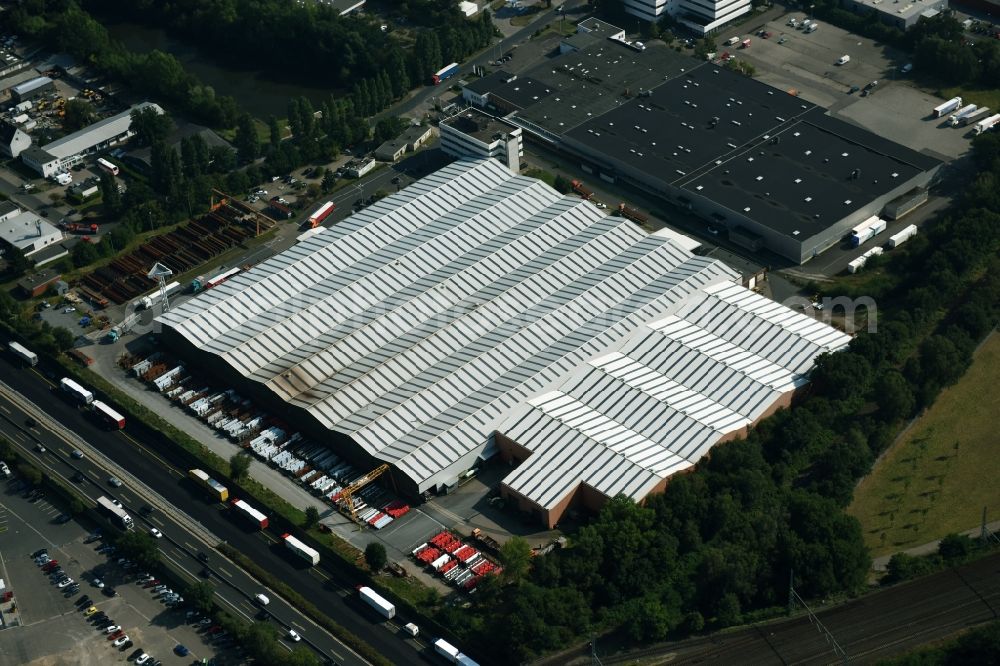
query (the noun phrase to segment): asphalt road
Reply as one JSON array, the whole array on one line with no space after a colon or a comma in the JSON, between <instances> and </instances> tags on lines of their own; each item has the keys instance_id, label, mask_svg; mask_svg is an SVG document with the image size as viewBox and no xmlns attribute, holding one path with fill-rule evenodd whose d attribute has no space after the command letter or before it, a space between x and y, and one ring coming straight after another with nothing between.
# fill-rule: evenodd
<instances>
[{"instance_id":1,"label":"asphalt road","mask_svg":"<svg viewBox=\"0 0 1000 666\"><path fill-rule=\"evenodd\" d=\"M125 477L123 487L111 489L106 480L116 472L105 468L94 451L83 449L85 457L79 460L72 459L69 453L77 444L68 443L55 432L47 428L45 421L38 419L39 426L29 429L20 427L28 416L17 403L0 394L0 405L9 438L23 448L27 446L30 456L50 474L61 476L68 485L74 485L70 479L77 470L87 478L75 486L93 502L103 494L119 499L136 522L136 530L143 530L156 526L164 535L158 543L163 560L184 574L188 580L198 580L202 565L197 558L198 552L204 552L208 557L205 567L213 572L212 580L225 609L252 621L259 608L252 603L252 595L267 590L240 569L213 551L211 539L206 543L203 531L193 530L182 514L151 499ZM361 666L368 663L356 655L345 645L327 634L275 594L267 593L272 602L267 607L270 616L284 628L294 628L322 655L334 658L340 665ZM147 504L154 505L154 511L148 518L140 515L140 508ZM48 451L41 455L32 448L37 441L43 444ZM87 439L92 446L95 440Z\"/></svg>"},{"instance_id":2,"label":"asphalt road","mask_svg":"<svg viewBox=\"0 0 1000 666\"><path fill-rule=\"evenodd\" d=\"M947 637L962 629L997 619L1000 608L1000 553L975 562L893 587L826 610L814 609L819 619L847 654L848 662L865 664L905 653L921 645ZM804 616L775 623L758 625L747 629L669 644L621 655L598 655L604 665L634 663L640 659L676 664L822 665L843 663L817 628ZM547 664L589 664L589 653L583 652L538 662Z\"/></svg>"},{"instance_id":3,"label":"asphalt road","mask_svg":"<svg viewBox=\"0 0 1000 666\"><path fill-rule=\"evenodd\" d=\"M183 514L183 519L193 520L218 537L251 557L259 565L274 573L328 616L372 646L392 662L400 664L412 663L427 646L426 640L405 640L399 628L409 620L398 617L388 622L378 622L356 598L353 580L338 579L338 573L320 567L301 567L271 532L249 532L239 523L234 523L222 505L212 502L196 489L190 487L184 469L168 462L169 450L156 451L142 443L156 440L154 434L132 419L121 432L108 432L63 398L38 371L13 366L10 355L3 352L0 356L0 373L5 382L61 424L91 444ZM227 583L236 582L243 595L236 606L253 610L247 599L259 590L259 586L234 565L213 552L212 563L231 575ZM352 655L343 644L321 641L326 635L312 636L318 632L310 623L299 631L310 640L315 638L326 654L333 654L336 663L353 664L366 663ZM301 627L303 620L295 610L271 596L272 601L268 608L283 624ZM138 487L114 490L104 485L101 492L112 491L137 516L139 507L145 502ZM165 534L179 534L184 530L170 516L157 512L153 516L165 522L162 529ZM90 469L99 485L106 483L107 473ZM45 431L32 433L44 442L55 436ZM54 439L51 444L69 453L69 446ZM93 461L73 461L83 469ZM176 555L194 551L190 543ZM168 556L175 557L172 543L166 550ZM15 444L26 445L25 441L15 437ZM194 563L193 572L201 568Z\"/></svg>"}]
</instances>

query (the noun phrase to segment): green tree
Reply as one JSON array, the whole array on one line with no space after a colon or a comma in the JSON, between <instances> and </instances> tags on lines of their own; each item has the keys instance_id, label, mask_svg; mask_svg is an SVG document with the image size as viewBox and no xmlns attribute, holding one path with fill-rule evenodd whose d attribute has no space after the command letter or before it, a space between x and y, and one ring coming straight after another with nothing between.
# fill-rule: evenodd
<instances>
[{"instance_id":1,"label":"green tree","mask_svg":"<svg viewBox=\"0 0 1000 666\"><path fill-rule=\"evenodd\" d=\"M100 179L100 188L102 196L102 202L106 216L110 218L116 218L120 213L122 209L122 199L115 176L108 171L102 171Z\"/></svg>"},{"instance_id":2,"label":"green tree","mask_svg":"<svg viewBox=\"0 0 1000 666\"><path fill-rule=\"evenodd\" d=\"M276 150L281 144L282 133L277 118L273 115L268 116L269 140L272 149Z\"/></svg>"},{"instance_id":3,"label":"green tree","mask_svg":"<svg viewBox=\"0 0 1000 666\"><path fill-rule=\"evenodd\" d=\"M7 276L13 278L20 277L34 266L34 262L30 258L26 257L21 249L14 246L9 246L4 257L7 263Z\"/></svg>"},{"instance_id":4,"label":"green tree","mask_svg":"<svg viewBox=\"0 0 1000 666\"><path fill-rule=\"evenodd\" d=\"M912 414L915 407L915 399L911 387L902 374L894 370L882 372L875 385L875 396L879 406L880 415L886 422L892 422L902 418L907 418Z\"/></svg>"},{"instance_id":5,"label":"green tree","mask_svg":"<svg viewBox=\"0 0 1000 666\"><path fill-rule=\"evenodd\" d=\"M173 122L169 115L158 113L153 107L145 107L140 109L134 109L131 113L131 129L136 133L135 142L141 146L150 146L159 141L166 141L173 128Z\"/></svg>"},{"instance_id":6,"label":"green tree","mask_svg":"<svg viewBox=\"0 0 1000 666\"><path fill-rule=\"evenodd\" d=\"M961 535L952 533L947 535L939 541L938 552L946 561L954 561L963 559L973 550L974 544L971 538L965 535Z\"/></svg>"},{"instance_id":7,"label":"green tree","mask_svg":"<svg viewBox=\"0 0 1000 666\"><path fill-rule=\"evenodd\" d=\"M64 113L63 122L64 128L68 131L75 131L91 125L96 121L97 117L96 111L91 103L84 99L77 98L66 102L63 109Z\"/></svg>"},{"instance_id":8,"label":"green tree","mask_svg":"<svg viewBox=\"0 0 1000 666\"><path fill-rule=\"evenodd\" d=\"M206 614L210 614L214 605L214 597L215 589L208 581L197 581L187 585L182 595L190 606Z\"/></svg>"},{"instance_id":9,"label":"green tree","mask_svg":"<svg viewBox=\"0 0 1000 666\"><path fill-rule=\"evenodd\" d=\"M72 332L63 327L59 326L60 327L53 327L52 334L56 349L61 352L70 350L74 344L74 336Z\"/></svg>"},{"instance_id":10,"label":"green tree","mask_svg":"<svg viewBox=\"0 0 1000 666\"><path fill-rule=\"evenodd\" d=\"M372 541L366 546L365 553L365 560L372 572L376 573L382 570L387 563L387 555L386 550L383 544L376 541Z\"/></svg>"},{"instance_id":11,"label":"green tree","mask_svg":"<svg viewBox=\"0 0 1000 666\"><path fill-rule=\"evenodd\" d=\"M84 504L79 497L74 494L71 498L69 505L69 510L72 515L78 515L84 512L86 508Z\"/></svg>"},{"instance_id":12,"label":"green tree","mask_svg":"<svg viewBox=\"0 0 1000 666\"><path fill-rule=\"evenodd\" d=\"M515 583L521 582L527 574L531 564L532 552L531 546L523 537L513 536L501 546L499 555L503 568L503 577L506 582Z\"/></svg>"},{"instance_id":13,"label":"green tree","mask_svg":"<svg viewBox=\"0 0 1000 666\"><path fill-rule=\"evenodd\" d=\"M309 529L314 526L319 522L320 517L318 509L314 506L311 505L306 508L304 521L303 525L305 529Z\"/></svg>"},{"instance_id":14,"label":"green tree","mask_svg":"<svg viewBox=\"0 0 1000 666\"><path fill-rule=\"evenodd\" d=\"M233 480L239 482L246 478L249 472L251 461L251 457L241 451L231 456L229 461L230 469L230 475Z\"/></svg>"},{"instance_id":15,"label":"green tree","mask_svg":"<svg viewBox=\"0 0 1000 666\"><path fill-rule=\"evenodd\" d=\"M27 463L21 463L17 465L17 474L31 485L36 486L40 485L42 482L43 476L40 470Z\"/></svg>"},{"instance_id":16,"label":"green tree","mask_svg":"<svg viewBox=\"0 0 1000 666\"><path fill-rule=\"evenodd\" d=\"M333 171L327 170L324 174L321 181L321 188L323 193L327 194L333 191L337 181L337 177Z\"/></svg>"},{"instance_id":17,"label":"green tree","mask_svg":"<svg viewBox=\"0 0 1000 666\"><path fill-rule=\"evenodd\" d=\"M253 118L248 113L244 113L238 118L234 144L237 150L238 158L241 163L246 163L251 162L260 156L260 141Z\"/></svg>"},{"instance_id":18,"label":"green tree","mask_svg":"<svg viewBox=\"0 0 1000 666\"><path fill-rule=\"evenodd\" d=\"M160 560L160 553L156 539L147 533L139 531L126 531L117 537L114 542L116 546L123 556L133 560L146 569L158 567Z\"/></svg>"}]
</instances>

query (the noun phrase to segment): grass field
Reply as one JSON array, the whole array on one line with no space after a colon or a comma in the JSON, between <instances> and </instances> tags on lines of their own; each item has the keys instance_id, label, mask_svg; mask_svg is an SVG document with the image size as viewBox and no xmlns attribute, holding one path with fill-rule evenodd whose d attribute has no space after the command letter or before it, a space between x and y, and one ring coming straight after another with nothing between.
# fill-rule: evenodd
<instances>
[{"instance_id":1,"label":"grass field","mask_svg":"<svg viewBox=\"0 0 1000 666\"><path fill-rule=\"evenodd\" d=\"M997 456L998 438L993 417L1000 413L1000 393L996 389L1000 381L1000 335L995 334L979 350L968 372L957 384L943 391L934 404L892 448L858 487L848 512L861 522L867 543L874 556L886 555L938 539L947 534L976 528L980 523L983 506L988 508L987 521L1000 519L1000 460Z\"/></svg>"}]
</instances>

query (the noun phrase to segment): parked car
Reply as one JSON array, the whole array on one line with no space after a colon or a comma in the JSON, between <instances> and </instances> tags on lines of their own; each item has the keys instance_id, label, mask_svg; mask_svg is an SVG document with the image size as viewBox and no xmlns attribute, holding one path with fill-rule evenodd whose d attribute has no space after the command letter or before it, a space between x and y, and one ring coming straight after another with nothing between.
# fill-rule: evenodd
<instances>
[{"instance_id":1,"label":"parked car","mask_svg":"<svg viewBox=\"0 0 1000 666\"><path fill-rule=\"evenodd\" d=\"M126 635L123 636L114 641L113 646L116 647L120 647L124 645L129 639L130 638Z\"/></svg>"}]
</instances>

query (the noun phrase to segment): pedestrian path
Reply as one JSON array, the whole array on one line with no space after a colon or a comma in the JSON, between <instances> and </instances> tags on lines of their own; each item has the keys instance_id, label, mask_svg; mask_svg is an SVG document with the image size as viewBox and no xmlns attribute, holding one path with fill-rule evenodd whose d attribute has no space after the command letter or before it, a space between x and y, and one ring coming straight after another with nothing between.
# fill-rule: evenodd
<instances>
[{"instance_id":1,"label":"pedestrian path","mask_svg":"<svg viewBox=\"0 0 1000 666\"><path fill-rule=\"evenodd\" d=\"M937 552L941 540L936 540L901 551L909 556L923 556ZM872 559L872 569L877 572L882 572L886 571L888 563L892 556L891 554ZM977 540L980 536L982 530L981 526L959 533ZM994 521L986 524L988 532L995 534L1000 530L1000 521Z\"/></svg>"}]
</instances>

